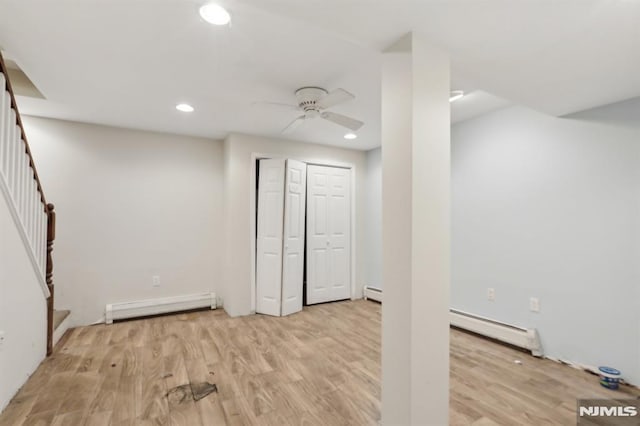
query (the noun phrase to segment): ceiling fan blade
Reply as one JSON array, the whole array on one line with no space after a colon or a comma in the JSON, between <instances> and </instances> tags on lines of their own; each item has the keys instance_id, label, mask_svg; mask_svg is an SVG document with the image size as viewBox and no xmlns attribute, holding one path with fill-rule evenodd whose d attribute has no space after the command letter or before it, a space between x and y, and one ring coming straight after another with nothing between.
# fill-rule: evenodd
<instances>
[{"instance_id":1,"label":"ceiling fan blade","mask_svg":"<svg viewBox=\"0 0 640 426\"><path fill-rule=\"evenodd\" d=\"M283 135L284 134L289 134L296 130L305 120L305 116L303 115L298 117L294 120L286 127L282 130Z\"/></svg>"},{"instance_id":2,"label":"ceiling fan blade","mask_svg":"<svg viewBox=\"0 0 640 426\"><path fill-rule=\"evenodd\" d=\"M326 111L321 113L322 118L347 128L353 131L359 130L364 124L363 122L344 115Z\"/></svg>"},{"instance_id":3,"label":"ceiling fan blade","mask_svg":"<svg viewBox=\"0 0 640 426\"><path fill-rule=\"evenodd\" d=\"M297 111L301 110L299 106L296 105L277 102L263 101L257 101L250 104L253 106L272 106L284 108L291 110L295 110Z\"/></svg>"},{"instance_id":4,"label":"ceiling fan blade","mask_svg":"<svg viewBox=\"0 0 640 426\"><path fill-rule=\"evenodd\" d=\"M340 88L333 91L329 93L315 103L321 109L326 109L344 102L355 99L355 96L345 90Z\"/></svg>"}]
</instances>

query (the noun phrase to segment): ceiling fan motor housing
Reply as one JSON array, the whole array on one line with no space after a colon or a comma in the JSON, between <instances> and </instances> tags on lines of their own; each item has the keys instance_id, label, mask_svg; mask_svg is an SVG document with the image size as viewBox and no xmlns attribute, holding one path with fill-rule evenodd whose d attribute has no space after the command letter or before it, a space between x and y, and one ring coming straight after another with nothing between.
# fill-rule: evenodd
<instances>
[{"instance_id":1,"label":"ceiling fan motor housing","mask_svg":"<svg viewBox=\"0 0 640 426\"><path fill-rule=\"evenodd\" d=\"M295 93L296 99L298 104L297 109L303 110L304 114L298 117L289 124L282 132L285 133L291 133L306 120L318 117L354 131L357 131L364 123L360 121L344 115L326 110L332 107L355 98L354 95L343 89L337 89L331 92L319 87L304 87L299 89Z\"/></svg>"},{"instance_id":2,"label":"ceiling fan motor housing","mask_svg":"<svg viewBox=\"0 0 640 426\"><path fill-rule=\"evenodd\" d=\"M299 107L306 112L311 113L319 113L321 109L317 106L317 102L329 93L324 89L316 87L303 87L305 88L298 89L295 93L298 103Z\"/></svg>"}]
</instances>

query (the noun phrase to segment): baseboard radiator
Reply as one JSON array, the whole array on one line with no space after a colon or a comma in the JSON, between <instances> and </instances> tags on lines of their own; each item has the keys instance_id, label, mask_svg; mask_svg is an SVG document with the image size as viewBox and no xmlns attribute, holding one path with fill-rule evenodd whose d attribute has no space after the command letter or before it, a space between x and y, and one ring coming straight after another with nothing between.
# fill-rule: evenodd
<instances>
[{"instance_id":1,"label":"baseboard radiator","mask_svg":"<svg viewBox=\"0 0 640 426\"><path fill-rule=\"evenodd\" d=\"M369 286L365 286L364 289L364 299L367 300L369 299L382 303L383 297L383 295L382 290L374 287Z\"/></svg>"},{"instance_id":2,"label":"baseboard radiator","mask_svg":"<svg viewBox=\"0 0 640 426\"><path fill-rule=\"evenodd\" d=\"M543 356L543 352L538 333L536 329L529 329L508 324L498 321L454 309L450 309L450 324L455 327L510 344L531 351L532 355L539 357ZM364 298L382 302L383 298L382 290L365 285L364 290Z\"/></svg>"},{"instance_id":3,"label":"baseboard radiator","mask_svg":"<svg viewBox=\"0 0 640 426\"><path fill-rule=\"evenodd\" d=\"M463 329L522 348L532 351L532 355L539 357L543 355L542 349L538 333L536 329L528 329L508 324L498 321L454 309L450 309L450 324L455 327Z\"/></svg>"},{"instance_id":4,"label":"baseboard radiator","mask_svg":"<svg viewBox=\"0 0 640 426\"><path fill-rule=\"evenodd\" d=\"M200 294L188 295L144 300L107 304L105 310L105 324L112 324L114 320L127 319L162 314L184 311L195 309L204 308L216 309L216 297L215 293L202 293Z\"/></svg>"}]
</instances>

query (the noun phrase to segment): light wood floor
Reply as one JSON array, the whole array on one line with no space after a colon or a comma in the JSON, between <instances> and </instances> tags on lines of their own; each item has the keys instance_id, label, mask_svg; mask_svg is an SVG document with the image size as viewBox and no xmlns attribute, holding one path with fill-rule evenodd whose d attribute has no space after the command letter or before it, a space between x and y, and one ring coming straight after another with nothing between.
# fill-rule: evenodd
<instances>
[{"instance_id":1,"label":"light wood floor","mask_svg":"<svg viewBox=\"0 0 640 426\"><path fill-rule=\"evenodd\" d=\"M380 416L380 305L369 301L354 301L306 307L303 312L286 318L273 318L260 315L231 319L221 310L183 314L115 324L77 328L69 332L56 348L54 355L43 362L0 417L0 425L137 425L341 425L378 424ZM575 404L578 397L613 397L621 395L598 386L596 377L550 361L537 359L526 354L453 329L451 339L451 425L513 425L575 424ZM192 382L216 383L218 391L195 403L192 398L167 398L169 390ZM515 359L522 360L522 365L514 364Z\"/></svg>"}]
</instances>

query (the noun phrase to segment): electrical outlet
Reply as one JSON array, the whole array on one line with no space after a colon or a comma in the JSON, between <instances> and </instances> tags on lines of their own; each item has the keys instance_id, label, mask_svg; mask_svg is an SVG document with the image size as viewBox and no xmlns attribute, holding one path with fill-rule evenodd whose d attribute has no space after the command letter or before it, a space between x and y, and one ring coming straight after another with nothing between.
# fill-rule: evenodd
<instances>
[{"instance_id":1,"label":"electrical outlet","mask_svg":"<svg viewBox=\"0 0 640 426\"><path fill-rule=\"evenodd\" d=\"M5 339L5 333L4 331L0 331L0 350L2 350L4 345Z\"/></svg>"},{"instance_id":2,"label":"electrical outlet","mask_svg":"<svg viewBox=\"0 0 640 426\"><path fill-rule=\"evenodd\" d=\"M530 311L535 312L540 312L540 306L539 299L534 297L531 297L530 300Z\"/></svg>"},{"instance_id":3,"label":"electrical outlet","mask_svg":"<svg viewBox=\"0 0 640 426\"><path fill-rule=\"evenodd\" d=\"M495 301L495 289L493 288L488 288L487 295L489 301Z\"/></svg>"},{"instance_id":4,"label":"electrical outlet","mask_svg":"<svg viewBox=\"0 0 640 426\"><path fill-rule=\"evenodd\" d=\"M152 287L156 288L159 287L160 287L160 276L156 276L158 275L152 277Z\"/></svg>"}]
</instances>

